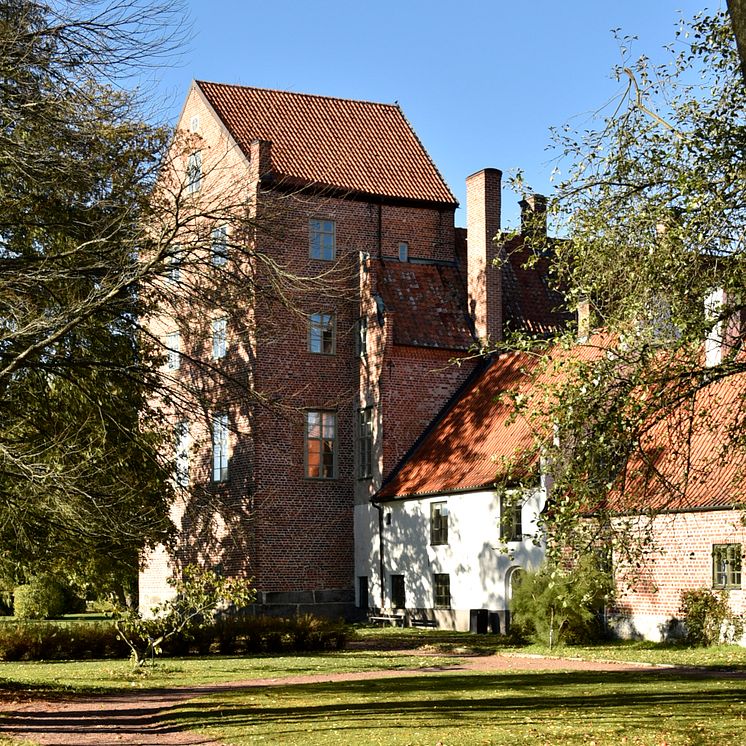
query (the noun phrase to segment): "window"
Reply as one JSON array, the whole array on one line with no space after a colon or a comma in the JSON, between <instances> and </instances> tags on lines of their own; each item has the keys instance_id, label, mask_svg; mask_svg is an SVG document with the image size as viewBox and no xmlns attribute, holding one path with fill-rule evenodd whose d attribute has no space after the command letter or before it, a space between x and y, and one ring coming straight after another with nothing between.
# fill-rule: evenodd
<instances>
[{"instance_id":1,"label":"window","mask_svg":"<svg viewBox=\"0 0 746 746\"><path fill-rule=\"evenodd\" d=\"M390 577L391 583L391 600L392 608L396 608L401 609L406 608L406 603L405 588L404 575L396 575L392 574Z\"/></svg>"},{"instance_id":2,"label":"window","mask_svg":"<svg viewBox=\"0 0 746 746\"><path fill-rule=\"evenodd\" d=\"M430 519L431 545L443 545L448 544L448 510L445 502L440 502L436 503L431 503Z\"/></svg>"},{"instance_id":3,"label":"window","mask_svg":"<svg viewBox=\"0 0 746 746\"><path fill-rule=\"evenodd\" d=\"M228 245L227 241L228 231L227 226L224 225L212 230L211 235L211 259L213 266L223 266L226 264L228 255Z\"/></svg>"},{"instance_id":4,"label":"window","mask_svg":"<svg viewBox=\"0 0 746 746\"><path fill-rule=\"evenodd\" d=\"M219 318L212 321L212 357L216 360L225 357L227 349L227 318Z\"/></svg>"},{"instance_id":5,"label":"window","mask_svg":"<svg viewBox=\"0 0 746 746\"><path fill-rule=\"evenodd\" d=\"M225 412L213 415L212 426L212 447L213 465L212 478L214 482L220 482L228 480L228 416Z\"/></svg>"},{"instance_id":6,"label":"window","mask_svg":"<svg viewBox=\"0 0 746 746\"><path fill-rule=\"evenodd\" d=\"M313 353L324 354L335 354L335 340L336 322L335 315L331 313L316 313L310 315L309 322L309 351Z\"/></svg>"},{"instance_id":7,"label":"window","mask_svg":"<svg viewBox=\"0 0 746 746\"><path fill-rule=\"evenodd\" d=\"M336 253L336 229L335 222L331 220L310 219L309 223L310 231L310 256L313 259L328 260L334 260Z\"/></svg>"},{"instance_id":8,"label":"window","mask_svg":"<svg viewBox=\"0 0 746 746\"><path fill-rule=\"evenodd\" d=\"M398 247L399 261L402 262L408 262L408 254L409 246L407 242L400 242Z\"/></svg>"},{"instance_id":9,"label":"window","mask_svg":"<svg viewBox=\"0 0 746 746\"><path fill-rule=\"evenodd\" d=\"M331 479L336 477L336 412L310 411L306 413L306 477L320 479Z\"/></svg>"},{"instance_id":10,"label":"window","mask_svg":"<svg viewBox=\"0 0 746 746\"><path fill-rule=\"evenodd\" d=\"M178 486L185 487L189 486L189 471L190 467L189 458L189 423L186 421L178 421L174 429L175 449L175 481Z\"/></svg>"},{"instance_id":11,"label":"window","mask_svg":"<svg viewBox=\"0 0 746 746\"><path fill-rule=\"evenodd\" d=\"M190 132L194 133L198 133L200 129L200 120L199 115L193 115L190 120Z\"/></svg>"},{"instance_id":12,"label":"window","mask_svg":"<svg viewBox=\"0 0 746 746\"><path fill-rule=\"evenodd\" d=\"M368 576L358 576L358 608L363 609L369 609Z\"/></svg>"},{"instance_id":13,"label":"window","mask_svg":"<svg viewBox=\"0 0 746 746\"><path fill-rule=\"evenodd\" d=\"M166 279L173 284L178 284L180 281L180 273L182 260L181 247L179 246L174 246L166 258Z\"/></svg>"},{"instance_id":14,"label":"window","mask_svg":"<svg viewBox=\"0 0 746 746\"><path fill-rule=\"evenodd\" d=\"M523 537L522 519L523 499L518 493L508 493L501 496L500 527L501 540L506 541L521 541Z\"/></svg>"},{"instance_id":15,"label":"window","mask_svg":"<svg viewBox=\"0 0 746 746\"><path fill-rule=\"evenodd\" d=\"M181 348L181 339L179 330L168 334L166 339L167 357L167 366L169 370L176 370L180 368Z\"/></svg>"},{"instance_id":16,"label":"window","mask_svg":"<svg viewBox=\"0 0 746 746\"><path fill-rule=\"evenodd\" d=\"M742 549L740 544L721 544L712 546L713 570L713 587L718 588L741 588Z\"/></svg>"},{"instance_id":17,"label":"window","mask_svg":"<svg viewBox=\"0 0 746 746\"><path fill-rule=\"evenodd\" d=\"M200 191L201 187L202 173L202 156L200 151L196 151L188 156L186 174L187 179L186 184L186 193L192 194Z\"/></svg>"},{"instance_id":18,"label":"window","mask_svg":"<svg viewBox=\"0 0 746 746\"><path fill-rule=\"evenodd\" d=\"M367 357L367 317L362 317L358 319L356 327L356 351L359 357Z\"/></svg>"},{"instance_id":19,"label":"window","mask_svg":"<svg viewBox=\"0 0 746 746\"><path fill-rule=\"evenodd\" d=\"M373 428L373 407L367 407L358 410L358 426L357 430L358 444L358 477L362 479L372 477L372 471Z\"/></svg>"},{"instance_id":20,"label":"window","mask_svg":"<svg viewBox=\"0 0 746 746\"><path fill-rule=\"evenodd\" d=\"M435 608L451 608L450 580L450 574L435 573L433 577L434 579L434 604Z\"/></svg>"}]
</instances>

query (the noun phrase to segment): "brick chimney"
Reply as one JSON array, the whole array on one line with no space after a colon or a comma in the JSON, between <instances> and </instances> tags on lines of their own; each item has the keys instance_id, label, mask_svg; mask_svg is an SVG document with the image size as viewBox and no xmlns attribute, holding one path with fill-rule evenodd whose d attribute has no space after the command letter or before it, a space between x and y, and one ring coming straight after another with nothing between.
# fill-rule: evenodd
<instances>
[{"instance_id":1,"label":"brick chimney","mask_svg":"<svg viewBox=\"0 0 746 746\"><path fill-rule=\"evenodd\" d=\"M250 180L258 182L269 176L272 170L271 148L273 144L269 141L263 140L253 140L250 145Z\"/></svg>"},{"instance_id":2,"label":"brick chimney","mask_svg":"<svg viewBox=\"0 0 746 746\"><path fill-rule=\"evenodd\" d=\"M493 262L500 252L494 239L500 231L501 195L501 171L493 168L487 168L473 174L466 179L467 195L466 199L467 215L467 277L469 308L477 336L483 342L489 340L496 342L502 340L502 272Z\"/></svg>"},{"instance_id":3,"label":"brick chimney","mask_svg":"<svg viewBox=\"0 0 746 746\"><path fill-rule=\"evenodd\" d=\"M537 193L526 195L519 203L521 210L521 235L539 238L545 237L547 232L547 200L545 196Z\"/></svg>"}]
</instances>

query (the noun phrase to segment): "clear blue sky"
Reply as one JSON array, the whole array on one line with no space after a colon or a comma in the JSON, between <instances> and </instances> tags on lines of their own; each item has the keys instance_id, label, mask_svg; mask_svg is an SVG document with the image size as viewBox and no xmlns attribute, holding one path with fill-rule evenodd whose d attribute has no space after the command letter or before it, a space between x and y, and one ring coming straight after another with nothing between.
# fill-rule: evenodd
<instances>
[{"instance_id":1,"label":"clear blue sky","mask_svg":"<svg viewBox=\"0 0 746 746\"><path fill-rule=\"evenodd\" d=\"M537 191L550 193L552 169L549 128L569 122L580 127L625 86L611 79L610 69L621 60L619 45L610 32L613 27L638 36L632 51L656 59L664 45L673 42L677 21L706 7L691 0L535 0L528 2L497 0L446 2L439 0L379 0L363 3L352 0L276 0L261 2L246 0L189 0L194 33L178 67L160 71L157 89L170 121L174 120L193 78L357 99L399 103L462 206L465 199L464 178L483 167L523 170L528 183ZM503 224L516 225L518 197L508 191L503 197ZM460 208L456 223L463 225L466 217Z\"/></svg>"}]
</instances>

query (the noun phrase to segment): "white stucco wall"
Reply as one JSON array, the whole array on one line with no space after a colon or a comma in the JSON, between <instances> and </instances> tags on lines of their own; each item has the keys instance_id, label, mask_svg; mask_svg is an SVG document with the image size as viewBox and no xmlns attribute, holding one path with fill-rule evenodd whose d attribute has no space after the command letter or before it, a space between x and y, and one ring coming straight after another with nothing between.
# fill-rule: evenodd
<instances>
[{"instance_id":1,"label":"white stucco wall","mask_svg":"<svg viewBox=\"0 0 746 746\"><path fill-rule=\"evenodd\" d=\"M470 609L502 611L508 608L510 575L514 568L536 569L544 558L544 548L534 540L539 535L537 520L545 501L544 489L525 493L522 514L523 540L504 543L500 538L500 499L494 490L382 503L384 522L385 606L391 607L391 574L405 575L406 609L432 611L434 607L433 575L446 572L450 577L451 607L450 612L438 610L435 614L441 625L468 630ZM370 606L380 607L378 517L375 507L361 505L356 509L355 524L356 556L356 575L369 577ZM446 503L448 511L448 544L434 546L430 544L431 503Z\"/></svg>"}]
</instances>

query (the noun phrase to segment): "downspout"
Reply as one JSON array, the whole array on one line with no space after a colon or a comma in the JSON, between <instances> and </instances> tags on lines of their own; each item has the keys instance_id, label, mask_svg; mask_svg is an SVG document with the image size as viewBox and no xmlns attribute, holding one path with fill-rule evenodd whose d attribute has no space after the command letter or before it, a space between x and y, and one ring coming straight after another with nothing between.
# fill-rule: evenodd
<instances>
[{"instance_id":1,"label":"downspout","mask_svg":"<svg viewBox=\"0 0 746 746\"><path fill-rule=\"evenodd\" d=\"M379 569L380 583L380 608L382 611L385 607L385 588L384 571L385 565L384 550L383 527L384 529L383 506L371 500L371 503L378 512L379 544L379 555L380 565Z\"/></svg>"},{"instance_id":2,"label":"downspout","mask_svg":"<svg viewBox=\"0 0 746 746\"><path fill-rule=\"evenodd\" d=\"M381 260L383 259L382 252L382 204L379 200L378 206L377 219L377 227L378 259Z\"/></svg>"}]
</instances>

